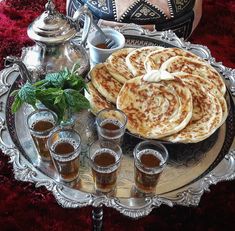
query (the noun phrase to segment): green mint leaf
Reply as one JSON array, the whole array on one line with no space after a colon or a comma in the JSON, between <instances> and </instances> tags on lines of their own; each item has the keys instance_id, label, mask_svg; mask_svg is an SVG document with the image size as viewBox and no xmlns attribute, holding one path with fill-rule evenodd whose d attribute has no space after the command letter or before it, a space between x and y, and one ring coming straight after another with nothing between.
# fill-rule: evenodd
<instances>
[{"instance_id":1,"label":"green mint leaf","mask_svg":"<svg viewBox=\"0 0 235 231\"><path fill-rule=\"evenodd\" d=\"M23 102L18 95L16 95L13 103L11 107L12 112L15 113L18 111L21 106L22 106Z\"/></svg>"},{"instance_id":2,"label":"green mint leaf","mask_svg":"<svg viewBox=\"0 0 235 231\"><path fill-rule=\"evenodd\" d=\"M50 73L46 75L45 79L38 81L32 85L27 82L20 90L12 91L12 96L15 96L15 100L12 106L12 111L17 111L21 106L25 102L35 106L36 101L39 101L43 104L48 108L56 113L60 121L62 120L68 110L74 112L79 112L80 110L90 108L89 101L81 94L81 90L85 88L86 90L86 84L83 78L75 74L79 67L80 67L79 62L73 66L71 73L67 68L55 73Z\"/></svg>"},{"instance_id":3,"label":"green mint leaf","mask_svg":"<svg viewBox=\"0 0 235 231\"><path fill-rule=\"evenodd\" d=\"M49 107L49 109L55 108L54 107L54 105L56 101L56 99L62 95L63 95L63 90L62 90L58 88L49 88L47 89L38 89L36 92L36 96L38 100L42 102L45 106Z\"/></svg>"},{"instance_id":4,"label":"green mint leaf","mask_svg":"<svg viewBox=\"0 0 235 231\"><path fill-rule=\"evenodd\" d=\"M70 73L69 72L67 68L64 69L64 70L54 73L50 73L46 75L45 79L50 83L51 87L62 88L64 85L65 80L67 79Z\"/></svg>"},{"instance_id":5,"label":"green mint leaf","mask_svg":"<svg viewBox=\"0 0 235 231\"><path fill-rule=\"evenodd\" d=\"M72 111L78 112L83 109L87 109L90 108L90 104L88 100L79 92L75 90L71 89L64 90L64 92L67 105L68 104Z\"/></svg>"},{"instance_id":6,"label":"green mint leaf","mask_svg":"<svg viewBox=\"0 0 235 231\"><path fill-rule=\"evenodd\" d=\"M38 81L33 84L33 85L35 88L44 87L48 85L49 83L49 81L45 79Z\"/></svg>"},{"instance_id":7,"label":"green mint leaf","mask_svg":"<svg viewBox=\"0 0 235 231\"><path fill-rule=\"evenodd\" d=\"M66 80L64 84L63 90L64 89L73 89L79 91L83 89L86 85L84 79L82 77L78 76L75 74L70 74Z\"/></svg>"},{"instance_id":8,"label":"green mint leaf","mask_svg":"<svg viewBox=\"0 0 235 231\"><path fill-rule=\"evenodd\" d=\"M54 104L61 104L59 103L64 102L64 95L62 91L62 94L59 95L55 97Z\"/></svg>"},{"instance_id":9,"label":"green mint leaf","mask_svg":"<svg viewBox=\"0 0 235 231\"><path fill-rule=\"evenodd\" d=\"M63 115L68 106L66 103L65 94L64 96L64 91L61 91L61 94L56 97L54 101L54 106L58 109L56 110L60 110L61 115Z\"/></svg>"},{"instance_id":10,"label":"green mint leaf","mask_svg":"<svg viewBox=\"0 0 235 231\"><path fill-rule=\"evenodd\" d=\"M64 79L65 80L68 78L71 73L70 72L68 68L66 67L58 73L60 73L60 74Z\"/></svg>"},{"instance_id":11,"label":"green mint leaf","mask_svg":"<svg viewBox=\"0 0 235 231\"><path fill-rule=\"evenodd\" d=\"M51 86L58 88L62 87L64 83L64 79L62 75L59 73L50 73L48 74L47 74L45 78L49 83L50 86L53 87Z\"/></svg>"},{"instance_id":12,"label":"green mint leaf","mask_svg":"<svg viewBox=\"0 0 235 231\"><path fill-rule=\"evenodd\" d=\"M43 89L36 89L36 97L39 98L44 98L42 97L49 98L53 98L59 95L63 94L63 90L59 88L55 88L49 87L51 88Z\"/></svg>"},{"instance_id":13,"label":"green mint leaf","mask_svg":"<svg viewBox=\"0 0 235 231\"><path fill-rule=\"evenodd\" d=\"M24 86L19 90L18 95L20 99L24 102L25 102L34 106L36 102L36 93L35 95L36 90L34 86L33 86L28 82L26 82Z\"/></svg>"},{"instance_id":14,"label":"green mint leaf","mask_svg":"<svg viewBox=\"0 0 235 231\"><path fill-rule=\"evenodd\" d=\"M50 88L46 89L38 89L36 93L37 97L38 100L48 108L56 113L60 121L62 119L64 112L66 108L66 105L64 97L64 91L59 88Z\"/></svg>"},{"instance_id":15,"label":"green mint leaf","mask_svg":"<svg viewBox=\"0 0 235 231\"><path fill-rule=\"evenodd\" d=\"M71 73L67 67L65 67L62 71L65 76L67 76L71 74Z\"/></svg>"}]
</instances>

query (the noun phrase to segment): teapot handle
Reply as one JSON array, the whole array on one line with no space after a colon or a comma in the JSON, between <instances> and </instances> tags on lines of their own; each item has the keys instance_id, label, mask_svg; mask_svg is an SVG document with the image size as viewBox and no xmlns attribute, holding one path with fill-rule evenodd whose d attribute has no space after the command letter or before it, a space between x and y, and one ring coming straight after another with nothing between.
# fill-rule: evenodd
<instances>
[{"instance_id":1,"label":"teapot handle","mask_svg":"<svg viewBox=\"0 0 235 231\"><path fill-rule=\"evenodd\" d=\"M91 12L86 4L85 4L75 12L73 16L73 20L78 21L84 16L85 17L83 31L81 40L81 44L84 48L85 47L88 35L90 31L91 25L93 20L93 16Z\"/></svg>"},{"instance_id":2,"label":"teapot handle","mask_svg":"<svg viewBox=\"0 0 235 231\"><path fill-rule=\"evenodd\" d=\"M6 67L10 67L15 64L18 66L19 72L21 77L25 82L28 81L31 83L32 82L31 80L31 76L27 68L23 62L19 57L13 56L7 56L4 61L4 66Z\"/></svg>"}]
</instances>

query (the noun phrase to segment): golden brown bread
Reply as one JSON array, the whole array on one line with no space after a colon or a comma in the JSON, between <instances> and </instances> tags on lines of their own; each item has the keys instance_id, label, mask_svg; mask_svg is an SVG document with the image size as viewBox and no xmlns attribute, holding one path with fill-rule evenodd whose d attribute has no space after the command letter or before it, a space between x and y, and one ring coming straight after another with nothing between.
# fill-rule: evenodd
<instances>
[{"instance_id":1,"label":"golden brown bread","mask_svg":"<svg viewBox=\"0 0 235 231\"><path fill-rule=\"evenodd\" d=\"M188 89L180 79L156 82L150 82L146 81L141 77L137 77L130 80L125 83L120 92L117 99L117 108L125 112L128 118L127 126L128 130L134 134L137 134L145 138L158 139L175 133L183 129L189 122L192 116L192 98L190 90Z\"/></svg>"},{"instance_id":2,"label":"golden brown bread","mask_svg":"<svg viewBox=\"0 0 235 231\"><path fill-rule=\"evenodd\" d=\"M119 92L122 86L122 84L115 79L108 71L105 65L106 64L100 63L102 64L98 64L94 67L92 69L89 74L91 79L91 81L94 86L103 97L108 101L112 103L116 104L116 100Z\"/></svg>"},{"instance_id":3,"label":"golden brown bread","mask_svg":"<svg viewBox=\"0 0 235 231\"><path fill-rule=\"evenodd\" d=\"M85 97L89 100L91 108L92 113L96 115L97 113L103 109L108 108L114 108L115 106L111 103L106 100L96 89L90 81L87 85L88 93L86 90L85 93Z\"/></svg>"}]
</instances>

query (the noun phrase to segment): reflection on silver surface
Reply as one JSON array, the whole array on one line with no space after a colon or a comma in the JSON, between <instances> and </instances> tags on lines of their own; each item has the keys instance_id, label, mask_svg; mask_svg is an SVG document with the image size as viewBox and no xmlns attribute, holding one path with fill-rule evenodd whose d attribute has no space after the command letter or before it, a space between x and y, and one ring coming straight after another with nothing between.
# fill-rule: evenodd
<instances>
[{"instance_id":1,"label":"reflection on silver surface","mask_svg":"<svg viewBox=\"0 0 235 231\"><path fill-rule=\"evenodd\" d=\"M46 74L52 72L57 72L66 67L71 70L75 63L79 63L81 66L76 69L76 73L80 75L85 76L89 69L89 59L84 47L90 29L91 23L90 17L85 19L86 30L83 30L81 42L77 43L74 39L77 33L82 31L79 23L86 11L85 7L80 7L80 14L75 18L67 17L56 10L52 1L49 1L45 6L45 10L28 26L27 33L30 39L31 39L36 43L32 46L22 48L22 53L20 58L14 56L14 63L17 63L23 79L29 79L33 82L37 81L45 77ZM28 71L25 71L27 67Z\"/></svg>"},{"instance_id":2,"label":"reflection on silver surface","mask_svg":"<svg viewBox=\"0 0 235 231\"><path fill-rule=\"evenodd\" d=\"M0 100L4 105L3 109L0 113L0 147L4 153L10 156L13 166L16 179L23 181L35 182L36 187L45 186L48 190L52 192L59 204L65 207L73 208L91 205L97 207L101 205L115 208L123 214L130 217L135 218L146 216L155 208L162 204L166 204L172 206L176 204L186 206L198 204L203 193L209 190L210 184L216 184L220 181L235 179L235 155L234 128L235 123L234 115L235 111L234 102L234 98L228 94L228 102L231 104L228 118L223 126L207 140L194 145L182 145L176 144L168 147L170 155L170 161L161 179L155 196L147 198L137 198L131 197L130 192L132 185L132 154L133 146L139 141L138 138L126 134L123 145L124 159L119 176L117 196L113 198L109 198L105 196L98 196L94 194L92 180L86 157L88 146L97 136L94 127L94 117L89 111L84 111L77 115L76 129L80 132L83 144L82 149L81 175L82 179L82 184L76 181L71 184L66 184L60 181L56 172L52 164L43 162L38 158L37 151L34 146L27 130L23 129L25 125L21 122L31 110L29 107L23 107L14 117L9 109L13 99L8 95L13 89L19 87L21 83L18 76L15 66L2 70L0 74ZM173 32L148 32L134 25L129 25L119 29L126 37L127 45L132 46L159 45L180 47L188 50L200 56L205 59L221 73L225 77L228 88L231 86L230 76L235 71L215 61L206 47L199 45L194 45L179 39Z\"/></svg>"}]
</instances>

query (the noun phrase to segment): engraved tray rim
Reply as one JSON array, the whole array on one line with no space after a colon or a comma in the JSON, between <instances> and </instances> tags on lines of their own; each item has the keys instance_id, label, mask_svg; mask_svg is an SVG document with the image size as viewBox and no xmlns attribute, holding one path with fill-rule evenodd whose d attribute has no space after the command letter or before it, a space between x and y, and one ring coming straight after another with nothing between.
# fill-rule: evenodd
<instances>
[{"instance_id":1,"label":"engraved tray rim","mask_svg":"<svg viewBox=\"0 0 235 231\"><path fill-rule=\"evenodd\" d=\"M195 206L199 204L201 197L205 191L209 191L210 185L215 184L221 181L232 180L235 178L235 139L233 142L228 153L214 169L202 178L191 184L180 188L172 192L167 193L162 196L147 197L139 199L133 198L126 199L118 198L109 198L105 196L99 196L79 191L68 187L47 176L34 167L19 151L12 141L6 124L6 111L0 111L0 148L4 154L10 156L10 161L12 164L16 180L31 182L35 183L35 187L45 186L47 190L51 191L60 205L65 208L77 208L90 205L98 207L103 205L114 208L124 215L133 218L139 218L148 215L152 210L154 208L158 207L162 204L166 204L169 206L177 205L190 206ZM178 38L172 31L156 32L149 32L134 24L130 24L117 29L125 35L130 35L142 37L146 40L149 38L181 48L193 51L209 62L213 66L228 80L235 78L235 70L224 66L220 63L216 62L212 56L208 48L204 46L190 43ZM3 69L0 73L0 102L6 103L11 85L14 80L7 78L13 73L18 71L17 66L12 66L14 67ZM230 82L228 82L228 86L230 86ZM232 100L234 104L234 98Z\"/></svg>"}]
</instances>

